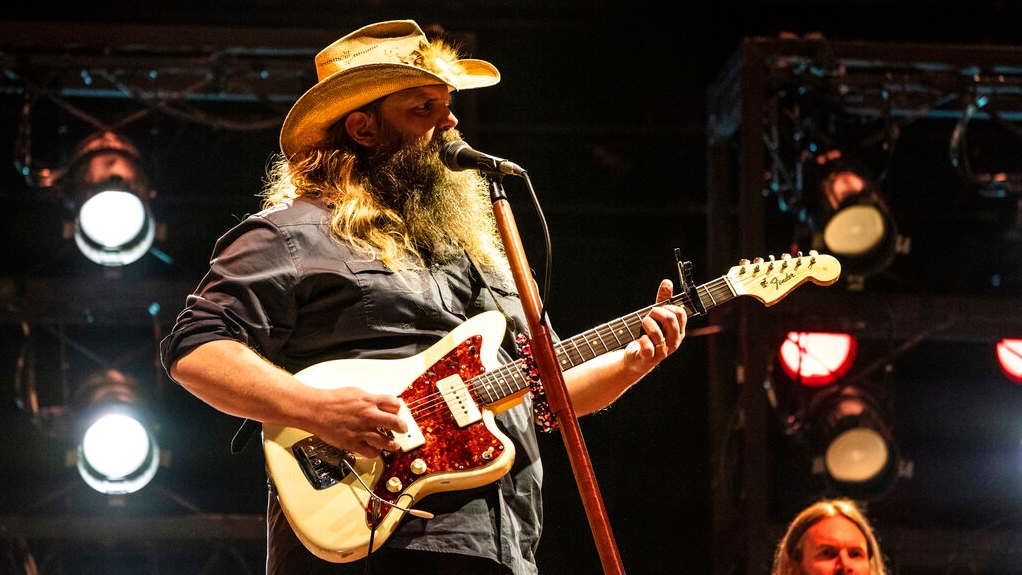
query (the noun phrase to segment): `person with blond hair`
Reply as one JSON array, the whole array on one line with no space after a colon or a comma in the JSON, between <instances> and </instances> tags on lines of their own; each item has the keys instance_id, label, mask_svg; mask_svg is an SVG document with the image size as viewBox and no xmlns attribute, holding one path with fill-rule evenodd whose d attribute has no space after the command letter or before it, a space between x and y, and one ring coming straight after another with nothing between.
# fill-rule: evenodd
<instances>
[{"instance_id":1,"label":"person with blond hair","mask_svg":"<svg viewBox=\"0 0 1022 575\"><path fill-rule=\"evenodd\" d=\"M162 360L172 378L215 409L262 425L269 480L266 572L270 575L360 574L415 574L532 575L538 572L535 554L542 529L542 467L537 432L553 425L529 364L528 326L498 231L487 178L478 171L450 168L440 153L460 141L450 93L495 85L501 76L491 63L462 57L451 43L427 37L414 21L402 20L366 25L331 44L314 58L319 81L297 100L283 122L279 157L269 165L262 211L244 219L217 241L208 270L161 346ZM650 311L637 314L633 329L607 332L585 348L602 352L581 364L565 367L564 381L577 416L604 409L681 345L687 320L684 308L671 304L673 283L662 280Z\"/></svg>"},{"instance_id":2,"label":"person with blond hair","mask_svg":"<svg viewBox=\"0 0 1022 575\"><path fill-rule=\"evenodd\" d=\"M819 501L801 511L792 521L776 549L771 575L888 575L875 533L865 514L853 500L840 498Z\"/></svg>"}]
</instances>

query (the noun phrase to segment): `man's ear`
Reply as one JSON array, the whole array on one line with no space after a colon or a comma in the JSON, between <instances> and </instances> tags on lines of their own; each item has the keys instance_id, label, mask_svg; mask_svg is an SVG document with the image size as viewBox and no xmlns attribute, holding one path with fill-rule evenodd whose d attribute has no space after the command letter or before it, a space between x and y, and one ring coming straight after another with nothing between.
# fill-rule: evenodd
<instances>
[{"instance_id":1,"label":"man's ear","mask_svg":"<svg viewBox=\"0 0 1022 575\"><path fill-rule=\"evenodd\" d=\"M358 144L367 147L373 147L376 143L377 132L375 118L363 111L354 111L347 116L345 120L345 128L349 136Z\"/></svg>"}]
</instances>

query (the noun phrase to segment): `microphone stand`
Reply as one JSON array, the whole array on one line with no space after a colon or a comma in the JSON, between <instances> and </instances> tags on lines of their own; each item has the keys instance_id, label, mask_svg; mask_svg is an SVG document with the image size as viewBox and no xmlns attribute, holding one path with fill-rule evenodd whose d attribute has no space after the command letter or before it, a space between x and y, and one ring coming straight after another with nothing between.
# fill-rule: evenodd
<instances>
[{"instance_id":1,"label":"microphone stand","mask_svg":"<svg viewBox=\"0 0 1022 575\"><path fill-rule=\"evenodd\" d=\"M510 265L512 273L530 329L532 352L552 411L556 417L605 573L624 575L624 570L576 416L567 393L562 372L557 363L550 331L541 321L542 303L527 261L515 221L501 182L503 175L484 174L489 182L489 188L497 225Z\"/></svg>"}]
</instances>

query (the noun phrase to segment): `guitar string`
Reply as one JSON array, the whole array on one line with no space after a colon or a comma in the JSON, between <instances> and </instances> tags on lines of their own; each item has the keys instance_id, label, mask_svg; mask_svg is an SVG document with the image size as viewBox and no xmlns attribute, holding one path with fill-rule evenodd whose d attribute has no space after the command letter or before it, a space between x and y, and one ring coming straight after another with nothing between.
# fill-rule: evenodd
<instances>
[{"instance_id":1,"label":"guitar string","mask_svg":"<svg viewBox=\"0 0 1022 575\"><path fill-rule=\"evenodd\" d=\"M480 374L472 378L467 382L463 381L459 384L454 384L451 389L458 393L467 391L476 392L472 395L480 395L479 388L487 388L487 394L491 396L490 387L486 385L495 381L499 383L507 381L502 378L497 381L500 375L519 365L517 361L502 366L496 370ZM573 345L579 358L583 359L582 353L578 350L579 340L583 340L593 353L593 357L600 355L593 349L588 337L591 332L599 336L599 331L603 329L613 336L614 330L610 328L610 324L615 322L609 322L564 341L559 346L562 356L563 354L574 367L576 363L572 361L568 343ZM425 397L412 402L408 406L410 411L421 414L443 406L446 402L441 393L430 392ZM631 315L639 316L637 320L631 320L635 325L630 324L627 317L615 321L623 324L629 333L630 341L637 339L631 328L641 326L641 311ZM669 301L685 299L691 308L691 301L687 294L681 294ZM604 344L604 353L620 348L620 339L614 334L614 339L619 343L618 347L612 348ZM509 387L510 392L504 397L523 390L527 386ZM520 378L512 376L516 383L525 377L519 374ZM657 305L664 305L665 301Z\"/></svg>"},{"instance_id":2,"label":"guitar string","mask_svg":"<svg viewBox=\"0 0 1022 575\"><path fill-rule=\"evenodd\" d=\"M687 290L665 301L653 304L622 318L603 324L560 343L557 355L563 357L572 367L595 357L622 347L621 342L611 324L622 323L633 341L641 336L641 320L652 308L671 303L681 303L691 315L696 309ZM510 393L493 398L492 384L497 383L501 393L505 391L502 384L507 384L504 372L509 372L520 363L516 361L502 366L496 370L479 374L466 382L462 381L451 386L450 390L456 397L467 391L472 399L477 399L484 388L491 401L517 393L525 389L521 382L526 379L522 373L510 375L516 387L507 387ZM441 392L430 392L408 404L409 410L414 416L440 412L448 403ZM714 305L735 296L724 276L696 288L704 288ZM746 264L743 268L751 266L751 274L746 278L738 276L737 280L744 289L764 281L769 274L759 275L759 266L766 266L769 273L778 263L771 261ZM793 261L796 269L803 264L803 259L808 259L807 269L817 262L815 255L797 257ZM606 345L600 331L615 338L619 346L613 348ZM593 335L602 343L603 351L597 354L589 335ZM579 349L579 343L584 343L593 354L588 358ZM639 336L632 333L632 327L638 328ZM576 351L573 357L569 344ZM784 263L781 270L792 264ZM730 296L722 300L721 295ZM576 356L579 362L574 361Z\"/></svg>"},{"instance_id":3,"label":"guitar string","mask_svg":"<svg viewBox=\"0 0 1022 575\"><path fill-rule=\"evenodd\" d=\"M608 322L560 343L560 354L573 367L597 356L619 348L642 335L641 322L645 314L654 307L662 306L668 303L681 303L691 315L696 310L689 292L684 292L663 302L656 303L622 318ZM522 385L526 377L520 373L511 377L517 387L507 386L508 393L494 397L490 384L496 382L503 393L506 379L502 377L503 373L519 367L519 361L504 365L494 371L479 374L468 381L453 385L451 390L458 393L471 390L478 397L480 388L485 389L492 401L522 391L528 384ZM407 405L414 416L442 410L446 403L441 393L431 392ZM615 323L622 323L630 336L623 344L612 325ZM602 353L596 353L590 340L590 334L594 335L602 345L603 349ZM589 359L578 349L580 340L594 353ZM605 342L601 331L614 339L618 343L616 347L608 346ZM714 288L718 291L731 291L725 285ZM579 361L574 361L569 345L575 349L575 354ZM719 278L714 283L725 284ZM638 336L633 332L633 328L639 332Z\"/></svg>"},{"instance_id":4,"label":"guitar string","mask_svg":"<svg viewBox=\"0 0 1022 575\"><path fill-rule=\"evenodd\" d=\"M696 309L687 290L680 294L648 306L635 313L601 325L561 342L557 346L557 354L572 367L576 366L571 354L572 347L580 363L588 361L586 355L577 347L580 339L592 353L589 359L621 347L642 336L642 318L653 307L667 303L681 303L690 314ZM528 379L522 372L521 362L513 362L491 372L485 372L455 386L455 391L459 393L471 390L471 398L478 399L483 388L491 402L526 389ZM753 283L763 283L773 270L775 264L773 260L769 262L757 262L742 266L737 280L746 294ZM730 274L694 288L698 297L698 289L703 289L712 306L737 296L728 282ZM409 411L419 419L428 411L441 413L447 402L441 393L429 392L425 397L413 401L408 405ZM611 324L622 324L631 339L622 343ZM806 270L817 264L817 254L808 254ZM504 391L505 386L510 392L500 396L494 397L493 387L495 383ZM598 353L594 347L589 335L595 336L604 350ZM600 330L617 343L615 347L608 346ZM799 255L794 261L795 272L802 264L803 256ZM759 267L765 264L768 273L758 277ZM745 278L741 277L747 266L752 266L751 274ZM631 328L637 328L640 335L636 337ZM781 271L787 269L787 263L782 263ZM789 290L797 286L800 282L790 286Z\"/></svg>"},{"instance_id":5,"label":"guitar string","mask_svg":"<svg viewBox=\"0 0 1022 575\"><path fill-rule=\"evenodd\" d=\"M589 359L624 346L611 324L622 323L631 338L625 344L641 337L641 317L654 307L679 302L690 312L696 310L687 291L662 302L656 303L624 317L600 325L560 343L557 355L561 356L573 366L577 365L572 358L568 344L572 345L581 364L587 360L578 347L578 341L582 340L593 354ZM524 390L527 386L527 376L522 373L521 362L517 361L503 365L494 371L482 373L451 388L458 393L469 391L472 397L478 398L481 393L480 388L484 388L491 402ZM441 412L448 403L439 392L429 392L424 397L408 403L409 411L419 419L428 412ZM710 299L712 306L737 296L727 281L730 274L696 287L697 292L701 287ZM743 288L765 281L765 276L757 277L760 265L768 265L767 272L771 271L774 261L744 265L737 280ZM817 262L815 253L806 257L800 256L793 261L795 270L803 264L802 259L809 259L806 270ZM594 334L603 348L603 352L597 354L587 334ZM616 341L617 347L608 347L601 334L601 329ZM492 386L495 382L503 393L505 385L510 392L494 398ZM751 276L740 278L745 266L753 266ZM638 328L640 335L636 337L632 332L632 327ZM516 388L507 383L508 375ZM747 288L743 293L749 293Z\"/></svg>"},{"instance_id":6,"label":"guitar string","mask_svg":"<svg viewBox=\"0 0 1022 575\"><path fill-rule=\"evenodd\" d=\"M656 303L622 318L606 323L561 342L559 355L563 356L573 366L624 346L611 325L615 323L623 324L630 337L625 344L642 336L641 322L646 313L654 307L662 306L669 303L680 303L690 310L694 310L691 297L686 291L662 302ZM518 368L520 363L516 361L502 366L496 370L482 373L466 381L452 385L451 390L456 393L468 391L477 398L480 394L480 388L487 388L487 395L493 395L485 380L495 381L502 373ZM407 404L412 415L421 415L441 411L448 404L441 392L429 392L425 396ZM524 390L528 385L520 385L527 378L519 371L518 377L511 375L518 387L508 387L509 393L491 399L495 400ZM592 333L603 343L603 350L600 354L593 349L589 337ZM600 334L601 330L612 336L617 343L617 347L607 346ZM579 349L580 340L594 353L587 359ZM580 361L576 363L572 358L569 344L575 348L575 353ZM638 332L638 336L633 333L633 327ZM507 381L502 378L500 382Z\"/></svg>"}]
</instances>

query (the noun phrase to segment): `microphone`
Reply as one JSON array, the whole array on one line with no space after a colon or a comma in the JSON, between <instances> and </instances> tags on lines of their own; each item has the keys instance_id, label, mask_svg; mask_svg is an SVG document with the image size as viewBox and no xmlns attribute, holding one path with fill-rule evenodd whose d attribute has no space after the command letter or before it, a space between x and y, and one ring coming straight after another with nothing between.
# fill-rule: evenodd
<instances>
[{"instance_id":1,"label":"microphone","mask_svg":"<svg viewBox=\"0 0 1022 575\"><path fill-rule=\"evenodd\" d=\"M483 173L492 174L505 174L517 176L525 175L526 171L521 167L513 162L477 151L470 147L466 142L459 140L445 144L441 151L441 160L451 171L460 171L472 169L476 169Z\"/></svg>"}]
</instances>

